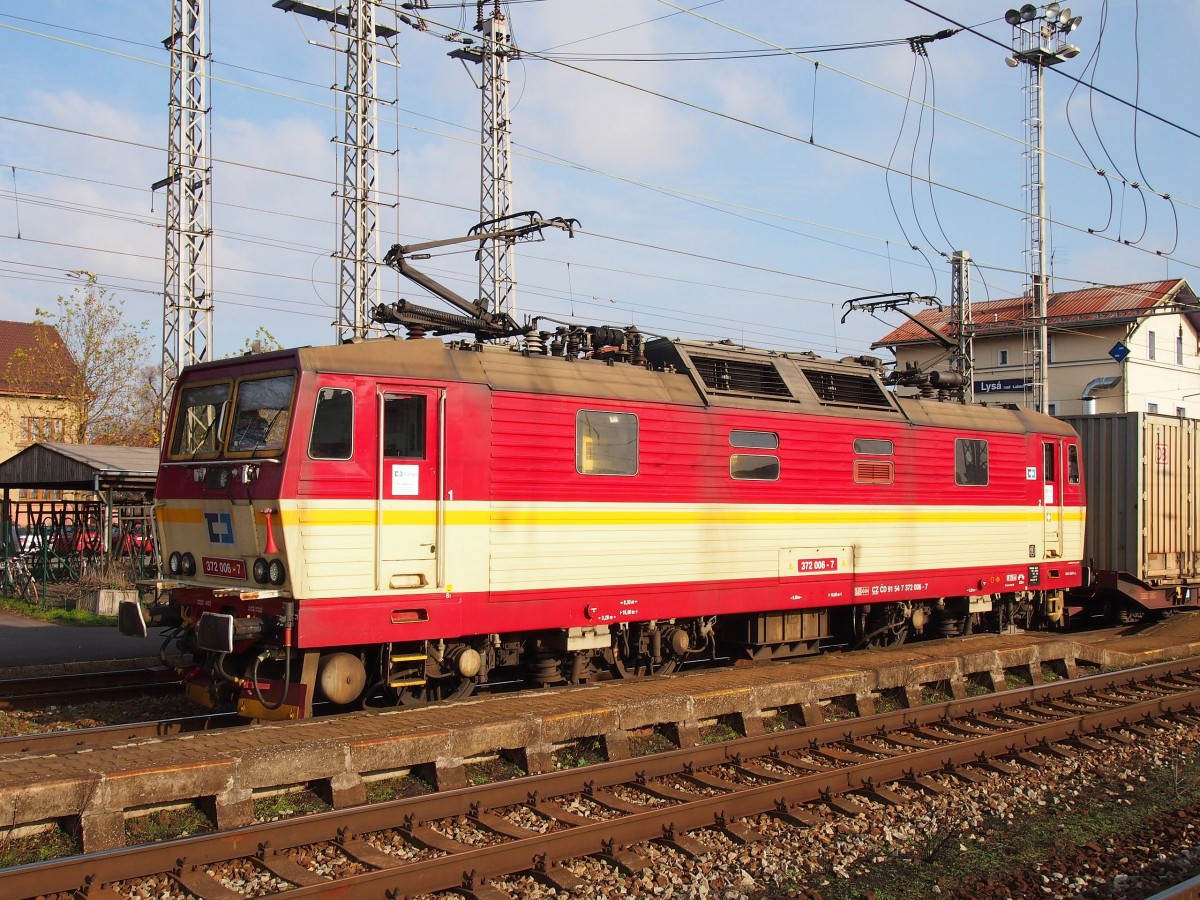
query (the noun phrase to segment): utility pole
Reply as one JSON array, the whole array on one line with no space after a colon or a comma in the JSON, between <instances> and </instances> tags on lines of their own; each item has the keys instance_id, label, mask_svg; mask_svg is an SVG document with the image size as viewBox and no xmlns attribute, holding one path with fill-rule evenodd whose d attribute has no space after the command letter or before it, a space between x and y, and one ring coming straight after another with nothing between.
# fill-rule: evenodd
<instances>
[{"instance_id":1,"label":"utility pole","mask_svg":"<svg viewBox=\"0 0 1200 900\"><path fill-rule=\"evenodd\" d=\"M152 189L167 188L164 287L164 319L160 385L161 427L164 431L172 390L182 367L210 358L213 319L211 244L211 203L208 192L212 171L209 153L210 131L208 99L209 60L206 0L173 0L171 35L163 42L171 56L167 177L155 183Z\"/></svg>"},{"instance_id":2,"label":"utility pole","mask_svg":"<svg viewBox=\"0 0 1200 900\"><path fill-rule=\"evenodd\" d=\"M970 255L967 250L954 251L952 258L951 307L958 348L952 358L952 370L961 375L964 381L963 396L963 403L973 403L973 347L974 327L971 310L969 265Z\"/></svg>"},{"instance_id":3,"label":"utility pole","mask_svg":"<svg viewBox=\"0 0 1200 900\"><path fill-rule=\"evenodd\" d=\"M494 0L491 15L484 17L485 0L478 0L476 30L482 34L481 46L460 48L448 54L453 58L480 64L482 71L480 86L482 95L480 229L488 230L512 217L511 126L508 94L508 60L520 58L520 51L512 44L505 17L500 7L500 0ZM479 256L479 287L481 302L489 311L516 314L513 238L499 236L481 241Z\"/></svg>"},{"instance_id":4,"label":"utility pole","mask_svg":"<svg viewBox=\"0 0 1200 900\"><path fill-rule=\"evenodd\" d=\"M366 336L369 319L368 309L379 304L378 274L379 242L376 226L377 189L376 178L378 151L376 141L377 105L376 48L377 38L390 39L397 34L396 29L375 24L375 0L346 0L345 8L329 9L294 0L276 0L273 6L286 12L293 12L330 23L335 36L342 30L346 36L345 84L333 88L340 95L344 118L343 134L335 139L340 148L341 182L337 193L341 222L341 241L336 256L339 262L338 299L335 324L338 342L345 342Z\"/></svg>"},{"instance_id":5,"label":"utility pole","mask_svg":"<svg viewBox=\"0 0 1200 900\"><path fill-rule=\"evenodd\" d=\"M1048 284L1046 259L1045 138L1043 72L1045 67L1059 64L1078 55L1079 47L1065 42L1065 36L1079 27L1082 16L1072 16L1070 8L1063 10L1058 2L1051 2L1042 10L1029 3L1006 12L1005 21L1012 26L1013 54L1005 59L1009 67L1027 64L1028 139L1029 239L1031 293L1034 307L1033 314L1036 323L1034 352L1037 364L1037 374L1033 388L1033 407L1042 412L1048 412L1049 394L1049 353L1047 319Z\"/></svg>"}]
</instances>

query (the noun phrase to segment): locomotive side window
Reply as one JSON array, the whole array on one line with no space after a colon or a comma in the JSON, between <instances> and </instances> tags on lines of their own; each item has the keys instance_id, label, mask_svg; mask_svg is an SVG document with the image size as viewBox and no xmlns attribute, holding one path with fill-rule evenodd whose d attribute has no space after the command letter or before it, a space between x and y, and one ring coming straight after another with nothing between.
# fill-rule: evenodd
<instances>
[{"instance_id":1,"label":"locomotive side window","mask_svg":"<svg viewBox=\"0 0 1200 900\"><path fill-rule=\"evenodd\" d=\"M576 465L578 474L591 475L636 475L638 470L638 420L634 414L608 412L592 410L578 410L576 425Z\"/></svg>"},{"instance_id":2,"label":"locomotive side window","mask_svg":"<svg viewBox=\"0 0 1200 900\"><path fill-rule=\"evenodd\" d=\"M186 388L181 392L176 420L170 446L170 456L191 457L215 455L219 451L218 441L223 428L230 388L229 383L219 383Z\"/></svg>"},{"instance_id":3,"label":"locomotive side window","mask_svg":"<svg viewBox=\"0 0 1200 900\"><path fill-rule=\"evenodd\" d=\"M853 446L855 454L864 455L889 456L893 455L894 451L894 445L891 440L881 439L865 439L859 438L854 440Z\"/></svg>"},{"instance_id":4,"label":"locomotive side window","mask_svg":"<svg viewBox=\"0 0 1200 900\"><path fill-rule=\"evenodd\" d=\"M290 409L295 375L287 374L263 378L245 379L238 383L233 424L231 429L228 448L229 452L262 451L277 451L283 448L290 419Z\"/></svg>"},{"instance_id":5,"label":"locomotive side window","mask_svg":"<svg viewBox=\"0 0 1200 900\"><path fill-rule=\"evenodd\" d=\"M1078 449L1078 445L1068 445L1068 482L1073 485L1080 484L1080 473Z\"/></svg>"},{"instance_id":6,"label":"locomotive side window","mask_svg":"<svg viewBox=\"0 0 1200 900\"><path fill-rule=\"evenodd\" d=\"M780 478L780 463L778 458L774 456L743 454L733 454L730 458L730 476L737 480L776 481Z\"/></svg>"},{"instance_id":7,"label":"locomotive side window","mask_svg":"<svg viewBox=\"0 0 1200 900\"><path fill-rule=\"evenodd\" d=\"M741 430L732 430L729 437L729 442L732 447L751 449L779 449L779 438L776 433Z\"/></svg>"},{"instance_id":8,"label":"locomotive side window","mask_svg":"<svg viewBox=\"0 0 1200 900\"><path fill-rule=\"evenodd\" d=\"M389 458L424 459L426 455L426 398L422 396L397 397L389 395L385 398L384 409L384 455Z\"/></svg>"},{"instance_id":9,"label":"locomotive side window","mask_svg":"<svg viewBox=\"0 0 1200 900\"><path fill-rule=\"evenodd\" d=\"M348 459L352 456L353 444L353 393L346 389L322 388L318 392L310 439L309 456L315 459Z\"/></svg>"},{"instance_id":10,"label":"locomotive side window","mask_svg":"<svg viewBox=\"0 0 1200 900\"><path fill-rule=\"evenodd\" d=\"M1056 460L1055 445L1052 443L1043 443L1043 453L1044 461L1043 470L1044 482L1051 485L1057 481Z\"/></svg>"},{"instance_id":11,"label":"locomotive side window","mask_svg":"<svg viewBox=\"0 0 1200 900\"><path fill-rule=\"evenodd\" d=\"M955 469L956 483L961 486L986 486L989 482L988 442L981 440L960 438L955 441Z\"/></svg>"}]
</instances>

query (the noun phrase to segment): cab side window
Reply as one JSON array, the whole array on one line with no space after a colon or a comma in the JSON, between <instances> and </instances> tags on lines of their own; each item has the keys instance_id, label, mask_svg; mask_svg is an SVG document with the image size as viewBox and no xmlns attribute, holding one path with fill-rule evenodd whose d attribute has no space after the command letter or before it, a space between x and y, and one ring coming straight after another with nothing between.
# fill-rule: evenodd
<instances>
[{"instance_id":1,"label":"cab side window","mask_svg":"<svg viewBox=\"0 0 1200 900\"><path fill-rule=\"evenodd\" d=\"M351 390L336 388L323 388L318 391L310 438L309 455L315 459L349 459L353 454L353 424L354 398Z\"/></svg>"},{"instance_id":2,"label":"cab side window","mask_svg":"<svg viewBox=\"0 0 1200 900\"><path fill-rule=\"evenodd\" d=\"M426 398L422 396L411 396L401 397L387 395L384 404L384 455L389 458L414 459L424 459L426 455Z\"/></svg>"}]
</instances>

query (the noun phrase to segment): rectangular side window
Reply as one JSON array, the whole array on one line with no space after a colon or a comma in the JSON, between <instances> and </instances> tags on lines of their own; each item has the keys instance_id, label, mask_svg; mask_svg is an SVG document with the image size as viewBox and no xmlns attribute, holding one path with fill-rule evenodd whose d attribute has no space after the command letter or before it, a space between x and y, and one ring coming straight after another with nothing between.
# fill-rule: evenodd
<instances>
[{"instance_id":1,"label":"rectangular side window","mask_svg":"<svg viewBox=\"0 0 1200 900\"><path fill-rule=\"evenodd\" d=\"M349 459L353 452L353 394L349 389L323 388L318 391L310 439L309 456L315 459Z\"/></svg>"},{"instance_id":2,"label":"rectangular side window","mask_svg":"<svg viewBox=\"0 0 1200 900\"><path fill-rule=\"evenodd\" d=\"M1156 356L1156 336L1154 331L1148 331L1147 336L1148 340L1147 351L1147 358L1150 360L1155 360Z\"/></svg>"},{"instance_id":3,"label":"rectangular side window","mask_svg":"<svg viewBox=\"0 0 1200 900\"><path fill-rule=\"evenodd\" d=\"M638 421L635 414L591 410L578 410L576 424L576 470L581 475L636 475L638 470Z\"/></svg>"},{"instance_id":4,"label":"rectangular side window","mask_svg":"<svg viewBox=\"0 0 1200 900\"><path fill-rule=\"evenodd\" d=\"M1068 446L1068 482L1073 485L1078 485L1080 482L1080 474L1078 446L1073 444Z\"/></svg>"},{"instance_id":5,"label":"rectangular side window","mask_svg":"<svg viewBox=\"0 0 1200 900\"><path fill-rule=\"evenodd\" d=\"M741 454L733 454L730 458L730 475L734 480L778 481L780 475L780 463L778 457L765 455Z\"/></svg>"},{"instance_id":6,"label":"rectangular side window","mask_svg":"<svg viewBox=\"0 0 1200 900\"><path fill-rule=\"evenodd\" d=\"M742 430L732 430L729 439L730 446L745 449L779 449L779 439L778 434L771 432L765 432Z\"/></svg>"},{"instance_id":7,"label":"rectangular side window","mask_svg":"<svg viewBox=\"0 0 1200 900\"><path fill-rule=\"evenodd\" d=\"M955 443L955 471L956 483L961 486L983 486L989 483L988 443L983 440L959 438Z\"/></svg>"},{"instance_id":8,"label":"rectangular side window","mask_svg":"<svg viewBox=\"0 0 1200 900\"><path fill-rule=\"evenodd\" d=\"M384 402L384 454L386 458L422 459L426 458L426 398L422 396L399 396L387 395Z\"/></svg>"},{"instance_id":9,"label":"rectangular side window","mask_svg":"<svg viewBox=\"0 0 1200 900\"><path fill-rule=\"evenodd\" d=\"M891 456L894 452L894 445L891 440L881 439L861 439L854 439L853 445L854 453L860 455Z\"/></svg>"},{"instance_id":10,"label":"rectangular side window","mask_svg":"<svg viewBox=\"0 0 1200 900\"><path fill-rule=\"evenodd\" d=\"M1003 366L1007 366L1009 363L1009 351L1006 349L999 349L998 365Z\"/></svg>"},{"instance_id":11,"label":"rectangular side window","mask_svg":"<svg viewBox=\"0 0 1200 900\"><path fill-rule=\"evenodd\" d=\"M1043 443L1043 479L1045 484L1052 484L1057 482L1057 472L1055 446L1053 443Z\"/></svg>"}]
</instances>

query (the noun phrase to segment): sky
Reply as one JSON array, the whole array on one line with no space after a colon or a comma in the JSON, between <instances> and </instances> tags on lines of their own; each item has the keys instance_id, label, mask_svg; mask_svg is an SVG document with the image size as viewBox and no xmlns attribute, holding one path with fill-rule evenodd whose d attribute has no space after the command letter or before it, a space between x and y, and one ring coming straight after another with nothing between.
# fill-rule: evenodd
<instances>
[{"instance_id":1,"label":"sky","mask_svg":"<svg viewBox=\"0 0 1200 900\"><path fill-rule=\"evenodd\" d=\"M969 251L973 301L1019 296L1028 285L1027 67L1004 65L1013 41L1004 3L979 0L686 0L513 0L502 4L522 58L509 63L514 208L579 220L574 239L556 230L516 247L517 318L637 327L646 334L714 340L835 357L867 353L902 317L846 310L849 299L895 291L950 300L950 253ZM170 2L166 0L0 0L0 319L26 321L78 288L81 271L124 302L127 317L162 333L166 197L150 187L167 174ZM213 356L236 354L261 327L284 346L333 343L340 234L337 85L346 77L327 25L273 8L268 0L210 0ZM1070 5L1082 24L1066 38L1080 54L1045 73L1047 241L1054 290L1182 277L1200 287L1200 100L1192 86L1194 49L1200 41L1200 5L1189 0L1081 0ZM473 33L476 6L430 0L423 32L404 25L378 56L380 248L466 234L479 218L479 74L446 54L460 46L444 36ZM477 297L477 265L470 250L455 246L416 265L462 295ZM383 267L379 298L437 305L420 289ZM906 39L967 26L915 53ZM396 24L393 11L379 10L377 22Z\"/></svg>"}]
</instances>

